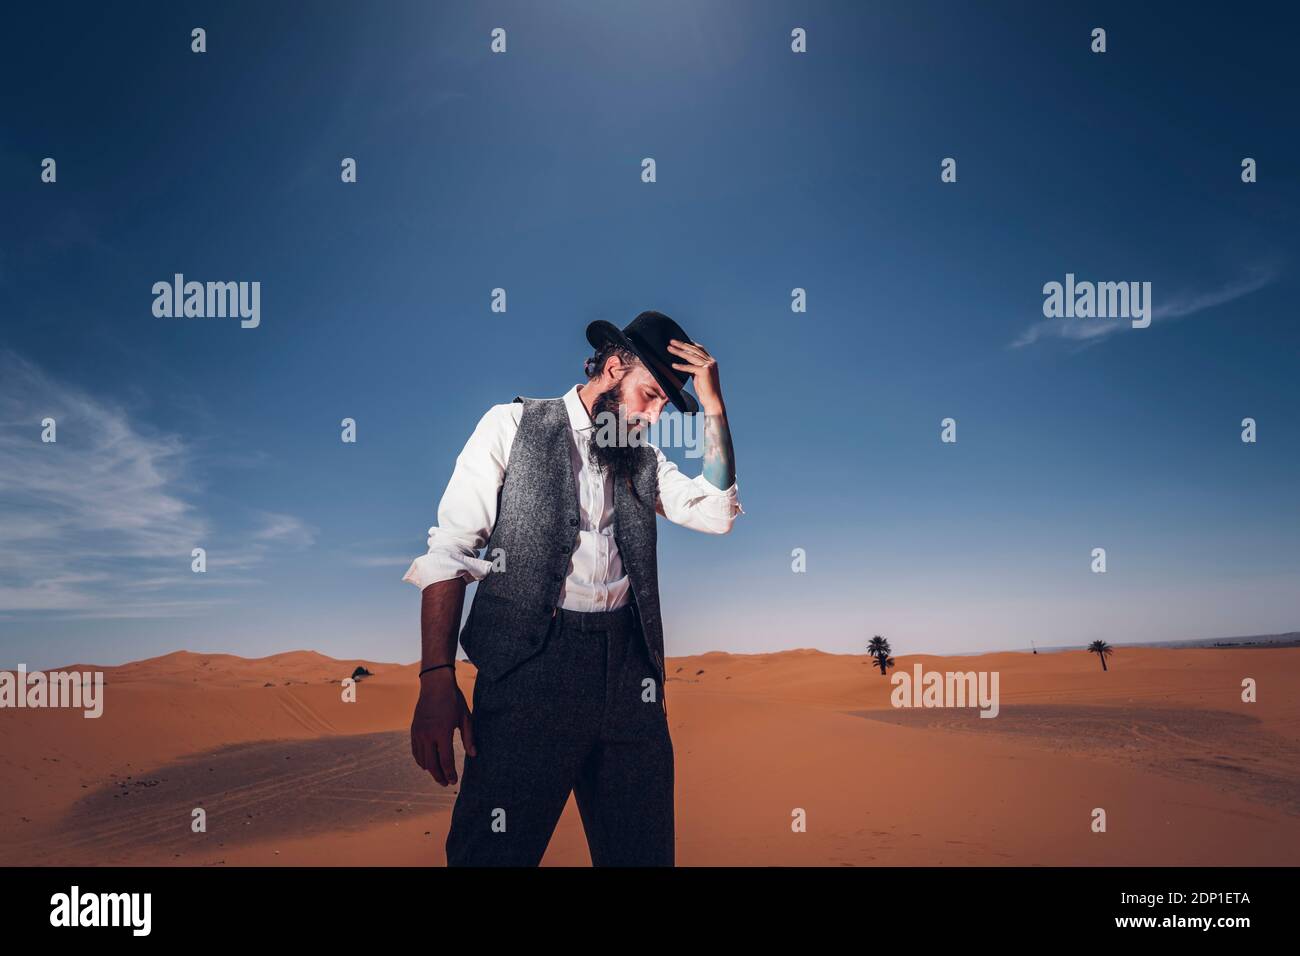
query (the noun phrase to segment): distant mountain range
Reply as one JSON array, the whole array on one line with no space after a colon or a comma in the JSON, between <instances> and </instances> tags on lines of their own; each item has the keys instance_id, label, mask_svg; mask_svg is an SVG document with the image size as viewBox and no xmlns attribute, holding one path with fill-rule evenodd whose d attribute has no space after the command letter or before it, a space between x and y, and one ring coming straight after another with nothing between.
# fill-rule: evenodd
<instances>
[{"instance_id":1,"label":"distant mountain range","mask_svg":"<svg viewBox=\"0 0 1300 956\"><path fill-rule=\"evenodd\" d=\"M1300 646L1300 631L1279 634L1226 637L1186 640L1113 643L1115 647L1209 648L1240 648L1261 647L1276 648L1281 647ZM1086 644L1066 646L1037 646L1038 652L1054 652L1086 649Z\"/></svg>"}]
</instances>

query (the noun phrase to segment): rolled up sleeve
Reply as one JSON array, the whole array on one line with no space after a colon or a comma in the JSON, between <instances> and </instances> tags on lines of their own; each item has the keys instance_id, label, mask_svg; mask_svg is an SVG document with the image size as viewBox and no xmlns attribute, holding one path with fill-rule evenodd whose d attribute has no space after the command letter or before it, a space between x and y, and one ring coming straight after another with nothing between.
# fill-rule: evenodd
<instances>
[{"instance_id":1,"label":"rolled up sleeve","mask_svg":"<svg viewBox=\"0 0 1300 956\"><path fill-rule=\"evenodd\" d=\"M481 419L457 458L455 467L438 507L437 524L428 529L428 551L413 560L402 580L423 589L430 584L460 576L468 583L482 579L492 567L492 561L478 558L478 553L485 545L495 524L499 489L503 481L511 444L518 425L519 403L510 403L492 407Z\"/></svg>"},{"instance_id":2,"label":"rolled up sleeve","mask_svg":"<svg viewBox=\"0 0 1300 956\"><path fill-rule=\"evenodd\" d=\"M697 531L714 534L725 534L731 531L736 516L745 513L738 499L738 486L735 480L728 489L719 489L702 474L692 478L687 476L656 447L655 451L658 459L659 497L656 508L657 512L672 522Z\"/></svg>"}]
</instances>

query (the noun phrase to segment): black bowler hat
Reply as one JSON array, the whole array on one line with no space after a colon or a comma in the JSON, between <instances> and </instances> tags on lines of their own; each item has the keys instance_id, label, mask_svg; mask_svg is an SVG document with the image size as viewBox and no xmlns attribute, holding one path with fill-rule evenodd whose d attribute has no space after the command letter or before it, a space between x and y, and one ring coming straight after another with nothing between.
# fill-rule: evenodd
<instances>
[{"instance_id":1,"label":"black bowler hat","mask_svg":"<svg viewBox=\"0 0 1300 956\"><path fill-rule=\"evenodd\" d=\"M685 413L694 413L700 409L695 398L683 390L686 383L693 376L672 367L672 362L684 362L683 358L669 351L667 347L670 339L686 342L692 341L674 320L660 312L651 310L642 312L622 330L605 320L597 320L590 323L586 331L586 336L591 345L598 350L607 342L613 341L637 355L657 381L676 408Z\"/></svg>"}]
</instances>

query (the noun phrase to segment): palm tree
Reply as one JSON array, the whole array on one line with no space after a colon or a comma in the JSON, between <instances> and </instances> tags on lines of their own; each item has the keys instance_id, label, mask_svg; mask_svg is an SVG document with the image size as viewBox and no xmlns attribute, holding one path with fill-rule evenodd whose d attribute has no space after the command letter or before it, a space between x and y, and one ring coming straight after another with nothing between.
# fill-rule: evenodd
<instances>
[{"instance_id":1,"label":"palm tree","mask_svg":"<svg viewBox=\"0 0 1300 956\"><path fill-rule=\"evenodd\" d=\"M876 663L883 677L887 672L887 668L895 665L894 659L890 656L891 650L888 640L879 635L875 635L868 645L867 654L876 659Z\"/></svg>"},{"instance_id":2,"label":"palm tree","mask_svg":"<svg viewBox=\"0 0 1300 956\"><path fill-rule=\"evenodd\" d=\"M1103 671L1108 670L1106 663L1106 656L1114 654L1114 652L1110 645L1101 640L1095 640L1087 648L1088 652L1098 654L1101 660Z\"/></svg>"}]
</instances>

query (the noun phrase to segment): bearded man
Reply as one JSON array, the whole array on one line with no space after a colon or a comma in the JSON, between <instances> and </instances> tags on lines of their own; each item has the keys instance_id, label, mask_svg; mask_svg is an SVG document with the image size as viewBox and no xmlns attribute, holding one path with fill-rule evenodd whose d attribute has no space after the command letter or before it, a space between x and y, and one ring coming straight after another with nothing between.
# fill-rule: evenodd
<instances>
[{"instance_id":1,"label":"bearded man","mask_svg":"<svg viewBox=\"0 0 1300 956\"><path fill-rule=\"evenodd\" d=\"M429 551L415 559L403 579L422 588L420 694L411 725L412 756L442 787L457 783L453 735L459 729L466 758L446 844L448 866L537 866L571 792L575 795L594 866L674 866L674 761L664 696L664 645L657 573L656 516L704 533L727 534L740 512L734 458L716 359L661 312L646 311L621 330L606 321L591 322L585 335L596 351L585 363L586 382L553 399L516 398L488 409L462 450L429 532ZM690 479L645 437L669 402L684 415L703 414L703 471ZM455 677L456 649L466 584L479 581L459 642L476 671L471 712ZM692 381L696 397L683 390Z\"/></svg>"}]
</instances>

